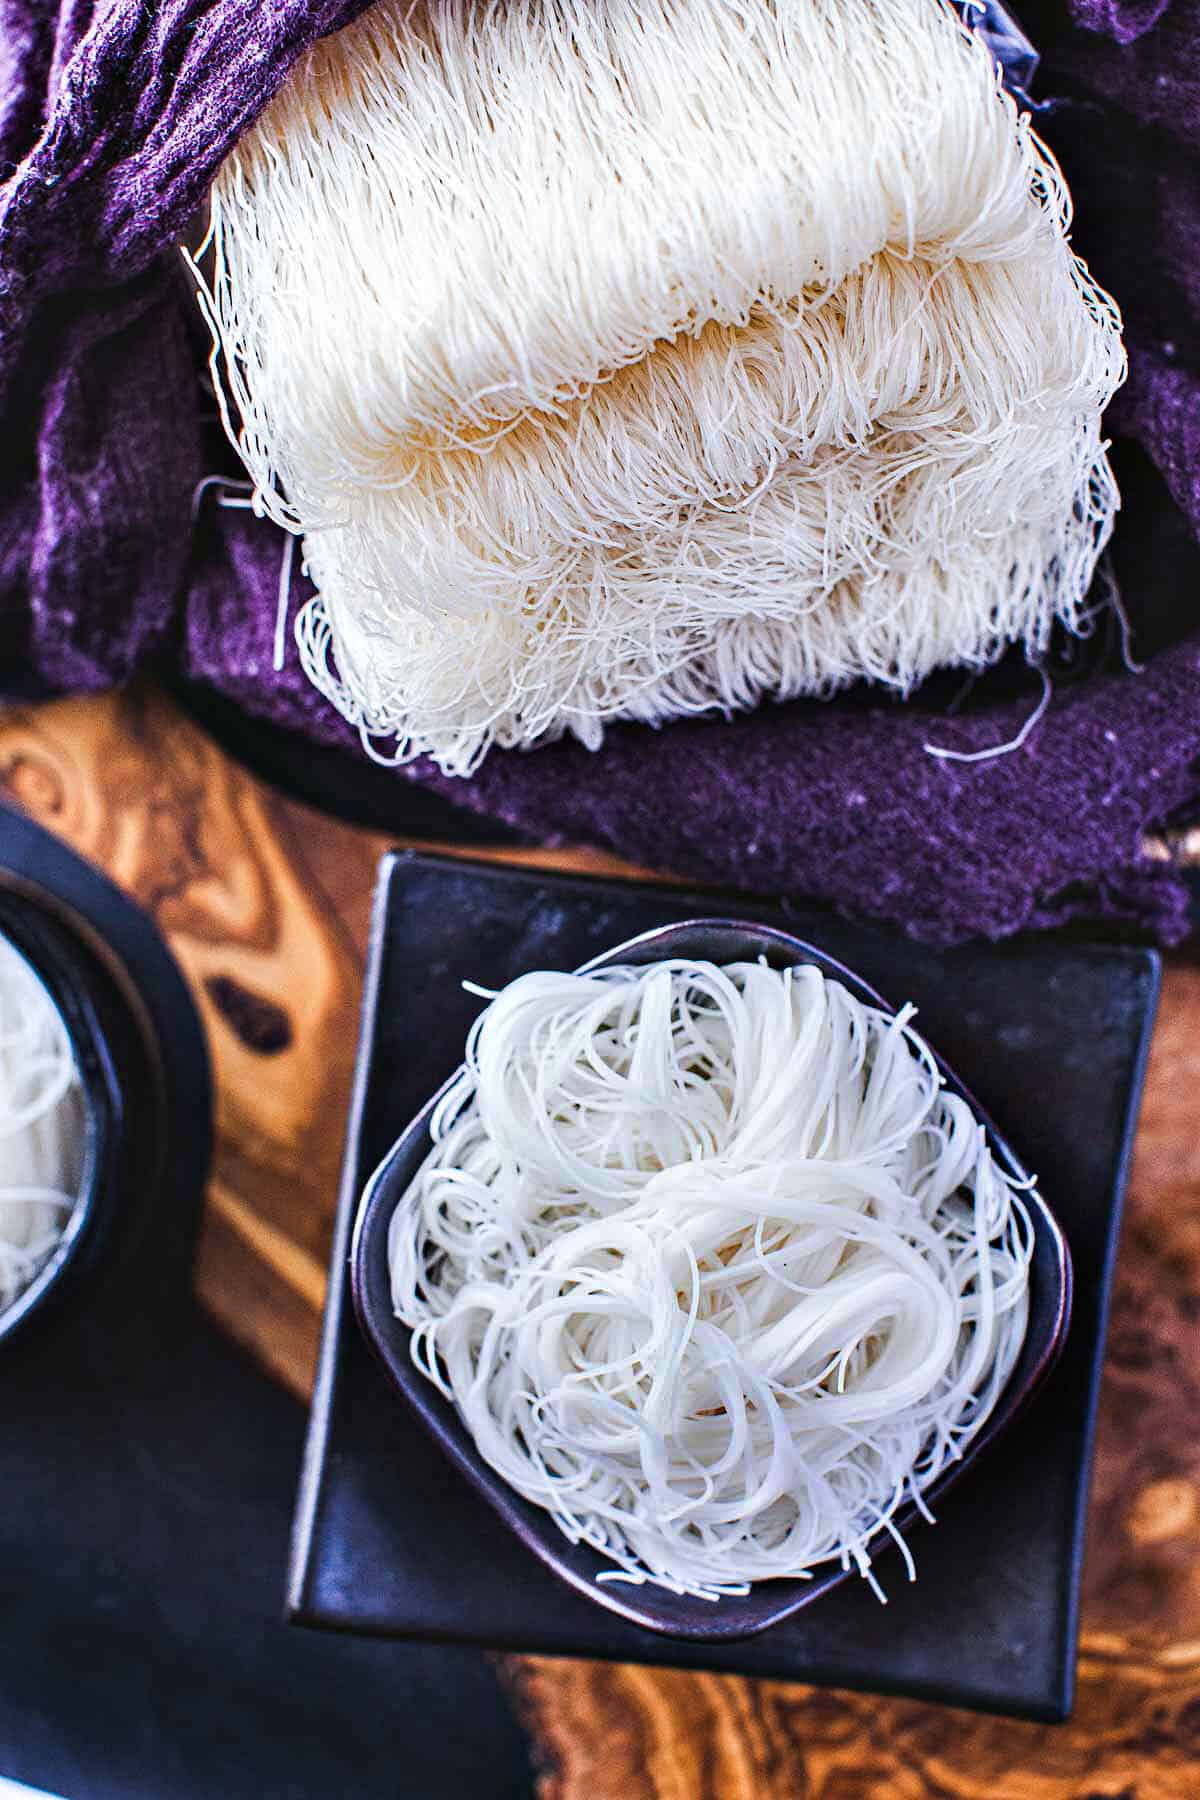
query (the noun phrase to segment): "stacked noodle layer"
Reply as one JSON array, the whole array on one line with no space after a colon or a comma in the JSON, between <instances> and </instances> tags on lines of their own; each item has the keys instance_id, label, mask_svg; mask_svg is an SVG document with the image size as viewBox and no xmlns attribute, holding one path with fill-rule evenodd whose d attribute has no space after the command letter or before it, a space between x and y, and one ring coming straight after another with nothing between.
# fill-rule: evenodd
<instances>
[{"instance_id":1,"label":"stacked noodle layer","mask_svg":"<svg viewBox=\"0 0 1200 1800\"><path fill-rule=\"evenodd\" d=\"M350 721L406 759L429 752L447 772L467 774L493 744L526 746L570 732L595 747L613 717L647 721L838 689L862 677L906 692L938 666L984 666L1014 642L1038 656L1056 619L1075 627L1117 503L1099 420L1124 371L1118 314L1069 249L1062 177L999 85L986 51L938 0L499 0L377 3L357 23L309 51L215 182L210 308L245 461L269 511L298 533L318 592L296 624L304 667Z\"/></svg>"}]
</instances>

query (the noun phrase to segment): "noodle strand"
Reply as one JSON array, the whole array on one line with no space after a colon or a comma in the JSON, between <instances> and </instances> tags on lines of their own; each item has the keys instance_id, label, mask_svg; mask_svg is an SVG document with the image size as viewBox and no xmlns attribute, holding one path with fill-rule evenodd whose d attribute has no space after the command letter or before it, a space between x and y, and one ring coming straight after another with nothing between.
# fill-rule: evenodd
<instances>
[{"instance_id":1,"label":"noodle strand","mask_svg":"<svg viewBox=\"0 0 1200 1800\"><path fill-rule=\"evenodd\" d=\"M484 1460L520 1493L549 1512L568 1539L594 1546L611 1564L605 1575L713 1599L769 1577L805 1578L822 1562L857 1568L875 1587L869 1545L880 1531L900 1542L894 1515L960 1456L994 1409L1025 1339L1032 1233L1028 1212L965 1101L947 1091L907 1007L891 1018L812 968L676 960L578 975L529 973L498 993L471 1027L463 1070L431 1117L432 1149L391 1219L388 1249L395 1312L411 1329L414 1364L456 1404Z\"/></svg>"}]
</instances>

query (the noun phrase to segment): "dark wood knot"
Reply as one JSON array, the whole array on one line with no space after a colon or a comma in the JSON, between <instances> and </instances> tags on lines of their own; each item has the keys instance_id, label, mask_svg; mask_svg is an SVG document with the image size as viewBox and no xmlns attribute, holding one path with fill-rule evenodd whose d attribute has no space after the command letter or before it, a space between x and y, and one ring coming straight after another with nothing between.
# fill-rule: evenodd
<instances>
[{"instance_id":1,"label":"dark wood knot","mask_svg":"<svg viewBox=\"0 0 1200 1800\"><path fill-rule=\"evenodd\" d=\"M205 978L204 987L217 1009L246 1048L262 1056L275 1055L288 1048L293 1036L290 1019L285 1011L273 1001L247 988L228 975Z\"/></svg>"}]
</instances>

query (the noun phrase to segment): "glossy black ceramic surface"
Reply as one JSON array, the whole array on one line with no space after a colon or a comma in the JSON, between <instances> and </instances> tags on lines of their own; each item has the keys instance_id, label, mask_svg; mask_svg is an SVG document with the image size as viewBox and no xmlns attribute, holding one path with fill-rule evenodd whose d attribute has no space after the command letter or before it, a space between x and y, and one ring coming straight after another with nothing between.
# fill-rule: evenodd
<instances>
[{"instance_id":1,"label":"glossy black ceramic surface","mask_svg":"<svg viewBox=\"0 0 1200 1800\"><path fill-rule=\"evenodd\" d=\"M351 1252L352 1289L361 1325L399 1395L452 1462L531 1551L565 1581L599 1605L647 1629L700 1642L722 1642L762 1631L818 1600L843 1581L860 1579L834 1563L816 1568L810 1580L760 1582L745 1596L727 1596L715 1602L673 1593L654 1584L601 1583L595 1578L612 1563L587 1546L570 1544L547 1513L522 1499L482 1460L456 1410L412 1364L409 1331L393 1316L386 1245L391 1217L430 1147L429 1120L440 1095L434 1094L402 1134L368 1184L356 1222ZM1066 1242L1043 1196L1033 1192L1026 1198L1034 1231L1029 1324L1020 1357L998 1405L961 1460L927 1489L926 1502L935 1508L948 1489L967 1476L1029 1402L1061 1351L1070 1316L1071 1270ZM646 965L670 957L707 960L721 964L764 959L774 967L812 963L870 1005L896 1010L857 975L815 946L772 927L744 920L704 918L654 929L588 960L586 969L618 964ZM989 1123L992 1151L1019 1182L1027 1179L1027 1171ZM951 1069L941 1064L946 1087L981 1110ZM918 1513L911 1503L895 1519L900 1531L910 1528ZM880 1532L872 1545L876 1552L889 1539Z\"/></svg>"},{"instance_id":2,"label":"glossy black ceramic surface","mask_svg":"<svg viewBox=\"0 0 1200 1800\"><path fill-rule=\"evenodd\" d=\"M890 1601L882 1608L862 1582L845 1582L764 1632L724 1643L672 1638L615 1615L560 1579L529 1551L398 1400L355 1319L349 1289L351 1229L365 1183L427 1096L452 1074L481 1001L461 989L464 978L495 986L532 967L571 968L641 932L734 910L730 897L619 881L582 879L409 854L383 860L368 965L356 1093L348 1130L322 1350L294 1532L288 1607L293 1619L327 1629L734 1672L906 1694L1032 1718L1062 1718L1072 1695L1088 1472L1112 1257L1158 979L1158 957L1136 946L1045 939L941 952L807 906L737 899L736 914L812 942L892 1000L918 1003L918 1028L938 1047L1050 1198L1075 1265L1073 1319L1061 1357L1034 1403L972 1476L943 1497L934 1529L920 1523L908 1535L919 1577L909 1586L899 1554L885 1549L875 1564Z\"/></svg>"}]
</instances>

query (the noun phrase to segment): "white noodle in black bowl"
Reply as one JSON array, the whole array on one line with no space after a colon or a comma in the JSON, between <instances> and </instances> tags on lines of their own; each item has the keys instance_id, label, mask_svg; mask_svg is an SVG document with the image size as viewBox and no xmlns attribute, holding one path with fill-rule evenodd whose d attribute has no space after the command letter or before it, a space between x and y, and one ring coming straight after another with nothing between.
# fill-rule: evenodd
<instances>
[{"instance_id":1,"label":"white noodle in black bowl","mask_svg":"<svg viewBox=\"0 0 1200 1800\"><path fill-rule=\"evenodd\" d=\"M760 1632L857 1573L875 1583L871 1562L971 1470L1029 1404L1059 1355L1070 1317L1071 1257L1054 1215L973 1097L895 1010L851 971L788 934L738 920L702 919L643 934L569 975L535 972L508 985L470 1035L466 1064L406 1128L365 1189L350 1259L358 1319L397 1391L460 1471L536 1555L591 1600L656 1632L710 1643ZM992 1323L1008 1311L1001 1355Z\"/></svg>"}]
</instances>

